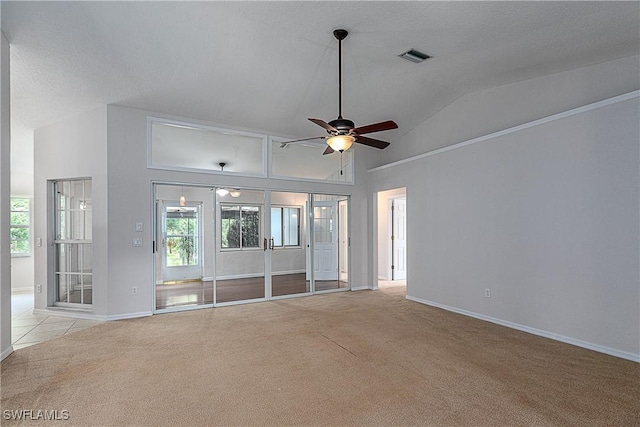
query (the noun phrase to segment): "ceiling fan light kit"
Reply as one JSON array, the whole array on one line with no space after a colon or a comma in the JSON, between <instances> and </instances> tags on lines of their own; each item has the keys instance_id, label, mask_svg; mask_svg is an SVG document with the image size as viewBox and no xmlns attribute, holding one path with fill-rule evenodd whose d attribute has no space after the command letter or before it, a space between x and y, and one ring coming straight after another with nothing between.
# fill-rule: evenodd
<instances>
[{"instance_id":1,"label":"ceiling fan light kit","mask_svg":"<svg viewBox=\"0 0 640 427\"><path fill-rule=\"evenodd\" d=\"M327 123L320 119L309 118L308 120L325 129L329 136L325 136L299 139L282 143L281 148L287 144L315 139L324 139L328 145L323 154L330 154L336 151L341 153L351 148L354 142L373 147L383 149L390 145L388 142L362 136L364 134L377 132L399 128L394 121L389 120L382 122L359 127L356 127L354 122L348 119L342 117L342 55L341 42L348 36L348 31L343 29L335 29L333 33L339 44L338 48L339 88L339 113L338 118Z\"/></svg>"},{"instance_id":2,"label":"ceiling fan light kit","mask_svg":"<svg viewBox=\"0 0 640 427\"><path fill-rule=\"evenodd\" d=\"M354 136L346 134L348 135L337 135L329 137L326 142L332 150L342 152L348 150L352 145L355 140Z\"/></svg>"}]
</instances>

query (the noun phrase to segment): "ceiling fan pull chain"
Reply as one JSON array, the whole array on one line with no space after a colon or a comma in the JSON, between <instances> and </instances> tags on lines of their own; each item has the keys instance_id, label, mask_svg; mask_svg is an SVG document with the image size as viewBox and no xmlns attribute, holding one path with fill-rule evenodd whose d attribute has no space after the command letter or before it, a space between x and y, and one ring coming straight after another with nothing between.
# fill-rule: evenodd
<instances>
[{"instance_id":1,"label":"ceiling fan pull chain","mask_svg":"<svg viewBox=\"0 0 640 427\"><path fill-rule=\"evenodd\" d=\"M341 155L340 164L340 175L343 175L343 151L340 151L340 157Z\"/></svg>"}]
</instances>

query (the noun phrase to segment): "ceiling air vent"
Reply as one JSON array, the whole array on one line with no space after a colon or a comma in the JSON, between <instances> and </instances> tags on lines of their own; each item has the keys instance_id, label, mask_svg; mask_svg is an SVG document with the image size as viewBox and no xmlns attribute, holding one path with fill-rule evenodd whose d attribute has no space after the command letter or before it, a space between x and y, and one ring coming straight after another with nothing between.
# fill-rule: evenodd
<instances>
[{"instance_id":1,"label":"ceiling air vent","mask_svg":"<svg viewBox=\"0 0 640 427\"><path fill-rule=\"evenodd\" d=\"M428 55L414 49L412 49L398 56L405 59L415 63L420 63L429 58L431 57Z\"/></svg>"}]
</instances>

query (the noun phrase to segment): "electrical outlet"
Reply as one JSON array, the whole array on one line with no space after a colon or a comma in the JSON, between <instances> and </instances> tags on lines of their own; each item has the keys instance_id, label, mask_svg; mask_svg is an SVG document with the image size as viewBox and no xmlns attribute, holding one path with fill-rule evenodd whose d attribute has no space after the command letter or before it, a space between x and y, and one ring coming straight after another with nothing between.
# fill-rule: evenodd
<instances>
[{"instance_id":1,"label":"electrical outlet","mask_svg":"<svg viewBox=\"0 0 640 427\"><path fill-rule=\"evenodd\" d=\"M131 289L131 293L132 295L136 295L138 294L138 290L137 287L132 287Z\"/></svg>"},{"instance_id":2,"label":"electrical outlet","mask_svg":"<svg viewBox=\"0 0 640 427\"><path fill-rule=\"evenodd\" d=\"M137 247L141 247L142 245L142 238L133 238L132 241L132 246Z\"/></svg>"},{"instance_id":3,"label":"electrical outlet","mask_svg":"<svg viewBox=\"0 0 640 427\"><path fill-rule=\"evenodd\" d=\"M37 293L41 293L42 291L42 285L38 284L36 286L36 291Z\"/></svg>"},{"instance_id":4,"label":"electrical outlet","mask_svg":"<svg viewBox=\"0 0 640 427\"><path fill-rule=\"evenodd\" d=\"M487 298L491 298L491 290L490 288L486 288L484 294L485 297Z\"/></svg>"}]
</instances>

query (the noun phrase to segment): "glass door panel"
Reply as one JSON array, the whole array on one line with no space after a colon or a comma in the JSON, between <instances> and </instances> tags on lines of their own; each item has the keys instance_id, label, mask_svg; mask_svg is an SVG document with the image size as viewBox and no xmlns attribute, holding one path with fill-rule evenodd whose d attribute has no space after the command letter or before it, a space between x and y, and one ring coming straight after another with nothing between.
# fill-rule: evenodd
<instances>
[{"instance_id":1,"label":"glass door panel","mask_svg":"<svg viewBox=\"0 0 640 427\"><path fill-rule=\"evenodd\" d=\"M348 270L349 266L348 259L349 252L348 227L348 198L344 196L320 195L315 193L313 203L313 251L314 283L315 291L318 292L345 289L349 289Z\"/></svg>"},{"instance_id":2,"label":"glass door panel","mask_svg":"<svg viewBox=\"0 0 640 427\"><path fill-rule=\"evenodd\" d=\"M216 224L215 303L219 304L249 300L262 299L266 298L265 265L265 191L251 190L241 190L226 188L215 188L217 219Z\"/></svg>"},{"instance_id":3,"label":"glass door panel","mask_svg":"<svg viewBox=\"0 0 640 427\"><path fill-rule=\"evenodd\" d=\"M194 206L164 205L164 238L162 243L164 262L164 281L187 280L196 280L201 278L201 266L200 247L201 237L200 216L201 204L199 203Z\"/></svg>"},{"instance_id":4,"label":"glass door panel","mask_svg":"<svg viewBox=\"0 0 640 427\"><path fill-rule=\"evenodd\" d=\"M271 278L271 293L273 297L288 295L310 293L311 272L309 268L308 258L307 223L306 219L308 215L309 195L305 193L281 192L271 192L270 217Z\"/></svg>"},{"instance_id":5,"label":"glass door panel","mask_svg":"<svg viewBox=\"0 0 640 427\"><path fill-rule=\"evenodd\" d=\"M213 234L214 203L210 188L159 184L155 186L156 210L155 295L155 310L169 310L192 306L213 305Z\"/></svg>"}]
</instances>

